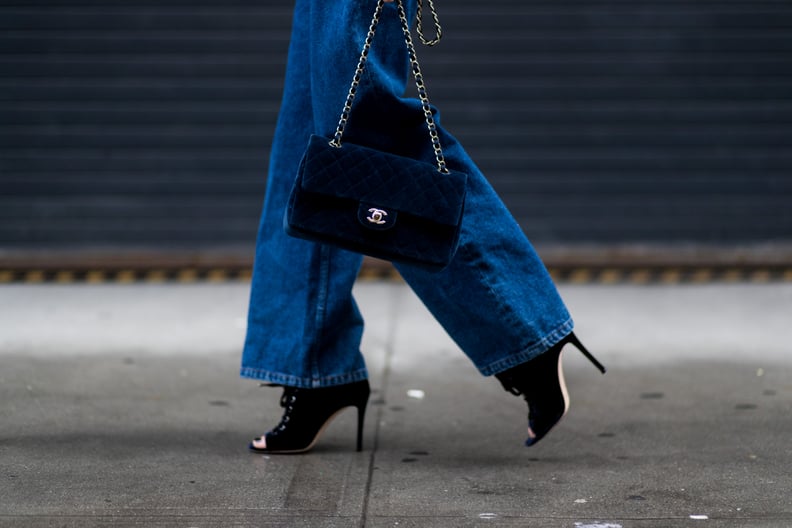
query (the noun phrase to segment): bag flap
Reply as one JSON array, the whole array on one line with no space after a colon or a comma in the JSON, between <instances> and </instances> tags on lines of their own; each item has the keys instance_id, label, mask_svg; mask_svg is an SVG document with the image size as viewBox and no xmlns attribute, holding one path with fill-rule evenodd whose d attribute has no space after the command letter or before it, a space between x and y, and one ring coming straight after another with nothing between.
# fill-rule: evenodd
<instances>
[{"instance_id":1,"label":"bag flap","mask_svg":"<svg viewBox=\"0 0 792 528\"><path fill-rule=\"evenodd\" d=\"M314 135L310 140L300 167L302 181L301 186L305 191L351 199L405 212L441 223L453 225L458 222L463 210L467 178L465 173L453 171L443 175L431 164L344 142L340 148L331 146L327 138Z\"/></svg>"}]
</instances>

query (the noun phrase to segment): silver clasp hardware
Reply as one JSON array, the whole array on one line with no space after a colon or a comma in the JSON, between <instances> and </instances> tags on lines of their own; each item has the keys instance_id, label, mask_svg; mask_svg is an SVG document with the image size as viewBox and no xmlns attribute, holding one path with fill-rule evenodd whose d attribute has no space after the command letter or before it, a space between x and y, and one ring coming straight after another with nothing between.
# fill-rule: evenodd
<instances>
[{"instance_id":1,"label":"silver clasp hardware","mask_svg":"<svg viewBox=\"0 0 792 528\"><path fill-rule=\"evenodd\" d=\"M386 223L384 219L388 214L386 211L379 209L375 208L371 208L367 211L372 214L366 218L366 220L377 225L381 225Z\"/></svg>"}]
</instances>

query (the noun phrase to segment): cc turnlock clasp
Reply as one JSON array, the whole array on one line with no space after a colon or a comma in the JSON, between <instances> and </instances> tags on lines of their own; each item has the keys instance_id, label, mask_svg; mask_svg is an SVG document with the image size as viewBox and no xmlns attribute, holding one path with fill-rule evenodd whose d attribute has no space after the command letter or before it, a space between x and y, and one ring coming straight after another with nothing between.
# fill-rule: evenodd
<instances>
[{"instance_id":1,"label":"cc turnlock clasp","mask_svg":"<svg viewBox=\"0 0 792 528\"><path fill-rule=\"evenodd\" d=\"M360 202L357 215L360 224L368 229L380 231L392 228L396 222L398 212L395 210L387 210L375 204Z\"/></svg>"},{"instance_id":2,"label":"cc turnlock clasp","mask_svg":"<svg viewBox=\"0 0 792 528\"><path fill-rule=\"evenodd\" d=\"M366 217L366 220L373 224L382 225L387 222L383 219L388 216L387 212L381 209L375 208L369 208L368 211L370 215Z\"/></svg>"}]
</instances>

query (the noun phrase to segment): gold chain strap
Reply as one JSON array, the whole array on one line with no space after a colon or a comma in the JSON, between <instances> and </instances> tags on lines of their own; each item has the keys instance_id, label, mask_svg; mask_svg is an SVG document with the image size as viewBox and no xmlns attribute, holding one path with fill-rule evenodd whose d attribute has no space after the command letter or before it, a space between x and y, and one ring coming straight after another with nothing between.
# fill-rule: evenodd
<instances>
[{"instance_id":1,"label":"gold chain strap","mask_svg":"<svg viewBox=\"0 0 792 528\"><path fill-rule=\"evenodd\" d=\"M428 46L433 46L441 40L442 36L442 29L439 23L439 20L436 9L432 0L426 0L429 6L435 29L435 37L431 40L427 40L423 34L422 7L423 0L417 0L417 21L416 30L422 43Z\"/></svg>"},{"instance_id":2,"label":"gold chain strap","mask_svg":"<svg viewBox=\"0 0 792 528\"><path fill-rule=\"evenodd\" d=\"M413 75L435 155L438 171L445 174L449 172L444 158L426 89L411 36L409 26L403 5L401 0L395 0L399 15ZM361 53L334 137L329 143L332 147L341 148L341 140L351 112L353 102L363 73L377 25L380 19L385 0L378 1ZM428 45L435 45L441 39L441 30L432 0L428 0L436 30L436 37L431 41L426 41L423 36L420 21L420 10L421 0L418 1L418 29L421 40Z\"/></svg>"}]
</instances>

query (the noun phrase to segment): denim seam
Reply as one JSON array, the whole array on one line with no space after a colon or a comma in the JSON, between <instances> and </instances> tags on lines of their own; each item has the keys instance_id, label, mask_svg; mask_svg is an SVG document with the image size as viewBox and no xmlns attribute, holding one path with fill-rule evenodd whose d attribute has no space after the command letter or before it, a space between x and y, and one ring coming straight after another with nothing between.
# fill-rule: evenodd
<instances>
[{"instance_id":1,"label":"denim seam","mask_svg":"<svg viewBox=\"0 0 792 528\"><path fill-rule=\"evenodd\" d=\"M318 344L323 342L326 306L329 288L330 247L323 244L318 244L318 280L315 304L315 335L310 344L310 366L313 379L318 380L320 371L318 359Z\"/></svg>"},{"instance_id":2,"label":"denim seam","mask_svg":"<svg viewBox=\"0 0 792 528\"><path fill-rule=\"evenodd\" d=\"M476 365L482 375L488 376L528 361L540 355L567 336L572 331L574 324L570 316L566 321L544 336L538 342L528 345L519 346L519 352L509 354L505 357L480 367ZM475 264L474 268L482 284L486 286L486 290L497 302L498 306L503 308L505 322L521 333L521 319L517 317L511 307L510 303L502 302L501 297L482 271L479 266ZM470 263L474 262L475 254L466 246L461 246L460 250L464 251Z\"/></svg>"},{"instance_id":3,"label":"denim seam","mask_svg":"<svg viewBox=\"0 0 792 528\"><path fill-rule=\"evenodd\" d=\"M480 280L480 283L484 285L486 290L496 302L497 306L502 309L502 315L509 326L518 330L518 333L523 333L524 328L518 328L520 325L520 318L515 316L515 314L511 307L510 303L504 302L501 295L495 289L488 279L486 274L482 272L481 268L478 264L478 258L467 245L461 245L459 249L463 251L469 263L473 264L473 267Z\"/></svg>"}]
</instances>

